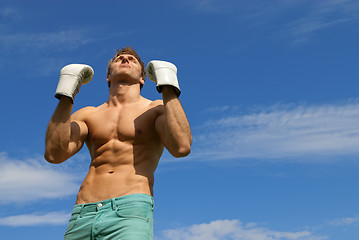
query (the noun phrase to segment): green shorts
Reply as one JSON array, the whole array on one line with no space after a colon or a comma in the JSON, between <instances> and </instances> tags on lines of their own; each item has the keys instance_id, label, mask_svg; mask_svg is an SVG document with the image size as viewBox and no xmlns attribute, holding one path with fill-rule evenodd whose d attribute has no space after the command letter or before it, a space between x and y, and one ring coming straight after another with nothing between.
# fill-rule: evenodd
<instances>
[{"instance_id":1,"label":"green shorts","mask_svg":"<svg viewBox=\"0 0 359 240\"><path fill-rule=\"evenodd\" d=\"M154 201L152 196L145 194L132 194L95 203L83 204L79 204L74 206L70 221L65 234L64 239L69 240L111 240L153 240L153 217Z\"/></svg>"}]
</instances>

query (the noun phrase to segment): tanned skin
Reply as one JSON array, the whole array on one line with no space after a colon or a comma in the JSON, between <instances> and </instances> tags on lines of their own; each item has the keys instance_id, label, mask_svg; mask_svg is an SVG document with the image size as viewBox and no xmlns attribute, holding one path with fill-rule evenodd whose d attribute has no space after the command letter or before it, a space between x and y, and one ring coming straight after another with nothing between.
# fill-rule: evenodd
<instances>
[{"instance_id":1,"label":"tanned skin","mask_svg":"<svg viewBox=\"0 0 359 240\"><path fill-rule=\"evenodd\" d=\"M190 127L187 118L180 102L172 86L164 86L162 90L162 100L152 101L140 96L140 84L144 84L144 80L141 76L141 65L135 57L129 54L121 54L111 63L111 71L107 78L110 83L109 100L98 107L85 107L72 114L73 104L70 98L66 97L61 98L49 123L46 134L45 158L48 162L57 164L63 162L75 154L86 144L91 157L89 172L83 182L78 193L76 204L91 203L135 193L143 193L153 196L154 174L165 146L174 157L184 157L190 153L192 139Z\"/></svg>"}]
</instances>

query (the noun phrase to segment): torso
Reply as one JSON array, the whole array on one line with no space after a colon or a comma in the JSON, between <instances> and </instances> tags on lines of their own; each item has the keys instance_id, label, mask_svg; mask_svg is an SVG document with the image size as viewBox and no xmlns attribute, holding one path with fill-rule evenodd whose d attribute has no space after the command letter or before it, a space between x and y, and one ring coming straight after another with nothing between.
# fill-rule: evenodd
<instances>
[{"instance_id":1,"label":"torso","mask_svg":"<svg viewBox=\"0 0 359 240\"><path fill-rule=\"evenodd\" d=\"M106 103L98 107L89 107L82 110L83 121L87 124L88 132L86 141L91 157L91 162L88 174L83 182L79 191L76 203L78 204L95 202L134 193L142 193L153 195L154 174L159 160L164 148L156 131L155 126L155 120L163 111L163 106L160 101L152 102L143 98L137 103L118 106L110 106Z\"/></svg>"}]
</instances>

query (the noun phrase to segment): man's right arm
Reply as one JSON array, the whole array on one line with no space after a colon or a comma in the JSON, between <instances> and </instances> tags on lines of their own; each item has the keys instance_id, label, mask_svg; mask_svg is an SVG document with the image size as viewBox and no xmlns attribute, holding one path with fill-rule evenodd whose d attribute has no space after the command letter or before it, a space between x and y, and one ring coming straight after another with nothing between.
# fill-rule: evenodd
<instances>
[{"instance_id":1,"label":"man's right arm","mask_svg":"<svg viewBox=\"0 0 359 240\"><path fill-rule=\"evenodd\" d=\"M88 134L88 129L86 123L81 119L83 114L83 110L80 110L71 116L73 105L70 98L62 97L48 125L45 142L45 152L44 157L48 162L57 164L63 162L78 152L83 146Z\"/></svg>"},{"instance_id":2,"label":"man's right arm","mask_svg":"<svg viewBox=\"0 0 359 240\"><path fill-rule=\"evenodd\" d=\"M88 83L92 78L94 73L92 68L90 66L82 64L70 64L61 69L59 82L57 87L55 96L60 100L55 111L49 123L46 134L45 145L45 152L44 156L47 161L51 163L61 163L79 151L82 147L88 134L88 129L86 124L84 121L86 110L81 109L71 116L75 96L82 85Z\"/></svg>"}]
</instances>

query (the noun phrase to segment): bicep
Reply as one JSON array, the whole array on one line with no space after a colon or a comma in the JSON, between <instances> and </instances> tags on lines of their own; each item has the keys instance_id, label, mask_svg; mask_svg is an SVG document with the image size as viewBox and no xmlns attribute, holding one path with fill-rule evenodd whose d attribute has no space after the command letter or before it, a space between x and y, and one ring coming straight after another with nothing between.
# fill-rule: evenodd
<instances>
[{"instance_id":1,"label":"bicep","mask_svg":"<svg viewBox=\"0 0 359 240\"><path fill-rule=\"evenodd\" d=\"M79 151L83 146L88 134L88 128L85 122L84 121L76 120L72 120L71 123L71 129L69 145L68 150L68 154L72 156L73 155Z\"/></svg>"}]
</instances>

